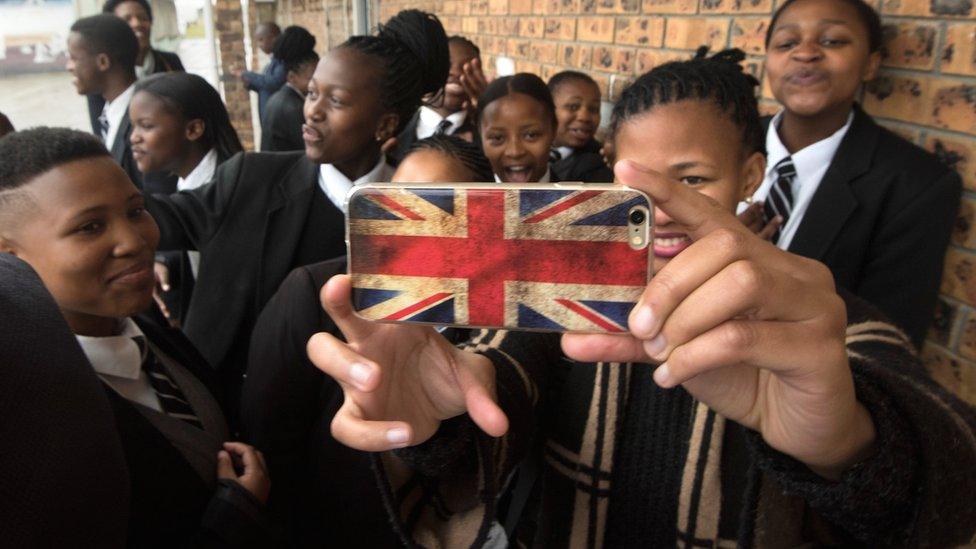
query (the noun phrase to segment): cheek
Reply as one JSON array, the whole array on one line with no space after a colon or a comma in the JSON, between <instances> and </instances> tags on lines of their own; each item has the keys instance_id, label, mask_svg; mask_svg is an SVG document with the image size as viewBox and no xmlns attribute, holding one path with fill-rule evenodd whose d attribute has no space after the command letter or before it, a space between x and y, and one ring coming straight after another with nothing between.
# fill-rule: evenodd
<instances>
[{"instance_id":1,"label":"cheek","mask_svg":"<svg viewBox=\"0 0 976 549\"><path fill-rule=\"evenodd\" d=\"M742 197L739 196L738 186L732 183L723 181L714 183L698 190L703 194L713 199L721 205L724 210L734 212L735 208Z\"/></svg>"},{"instance_id":2,"label":"cheek","mask_svg":"<svg viewBox=\"0 0 976 549\"><path fill-rule=\"evenodd\" d=\"M89 246L55 244L47 248L40 254L32 255L28 253L24 255L24 259L35 268L45 285L61 308L70 308L83 306L97 300L98 293L102 287L100 253Z\"/></svg>"}]
</instances>

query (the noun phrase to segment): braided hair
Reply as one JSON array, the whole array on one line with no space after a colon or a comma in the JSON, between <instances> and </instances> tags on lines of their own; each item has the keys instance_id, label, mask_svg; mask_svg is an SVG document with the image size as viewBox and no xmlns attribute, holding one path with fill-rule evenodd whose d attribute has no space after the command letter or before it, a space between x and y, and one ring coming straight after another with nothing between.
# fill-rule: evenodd
<instances>
[{"instance_id":1,"label":"braided hair","mask_svg":"<svg viewBox=\"0 0 976 549\"><path fill-rule=\"evenodd\" d=\"M870 53L878 52L882 48L884 36L883 29L880 17L875 9L869 4L863 0L839 0L855 9L858 17L868 33L868 44ZM781 15L798 0L786 0L779 7L774 14L768 27L765 38L765 47L768 49L774 31Z\"/></svg>"},{"instance_id":2,"label":"braided hair","mask_svg":"<svg viewBox=\"0 0 976 549\"><path fill-rule=\"evenodd\" d=\"M427 94L435 94L443 88L447 80L450 64L447 36L439 19L432 14L413 9L400 12L378 28L376 36L360 35L349 38L339 48L350 48L381 61L381 98L383 106L399 115L399 124L394 133L399 134L407 124Z\"/></svg>"},{"instance_id":3,"label":"braided hair","mask_svg":"<svg viewBox=\"0 0 976 549\"><path fill-rule=\"evenodd\" d=\"M693 59L663 64L642 75L623 91L620 98L613 108L610 127L611 135L615 136L624 122L657 106L690 99L712 102L742 130L743 143L749 153L765 151L765 140L760 121L756 96L756 88L760 82L753 76L744 72L740 62L746 58L741 49L727 49L707 58L708 47L702 46Z\"/></svg>"},{"instance_id":4,"label":"braided hair","mask_svg":"<svg viewBox=\"0 0 976 549\"><path fill-rule=\"evenodd\" d=\"M440 152L457 160L473 173L476 181L493 181L494 177L492 168L488 160L484 155L480 147L474 144L454 136L444 135L433 135L433 136L417 141L413 145L407 155L416 151L431 150Z\"/></svg>"},{"instance_id":5,"label":"braided hair","mask_svg":"<svg viewBox=\"0 0 976 549\"><path fill-rule=\"evenodd\" d=\"M313 51L317 40L308 30L300 26L294 25L286 28L274 42L273 55L284 64L287 70L292 71L297 69L314 55L317 62L318 55Z\"/></svg>"}]
</instances>

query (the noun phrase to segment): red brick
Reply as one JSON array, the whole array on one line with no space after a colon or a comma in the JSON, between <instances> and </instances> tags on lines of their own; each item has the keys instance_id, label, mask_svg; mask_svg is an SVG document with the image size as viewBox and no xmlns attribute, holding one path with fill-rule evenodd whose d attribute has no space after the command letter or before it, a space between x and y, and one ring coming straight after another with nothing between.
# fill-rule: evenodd
<instances>
[{"instance_id":1,"label":"red brick","mask_svg":"<svg viewBox=\"0 0 976 549\"><path fill-rule=\"evenodd\" d=\"M540 39L544 37L545 33L545 25L544 18L540 17L523 17L520 22L520 36L527 38Z\"/></svg>"},{"instance_id":2,"label":"red brick","mask_svg":"<svg viewBox=\"0 0 976 549\"><path fill-rule=\"evenodd\" d=\"M560 8L559 12L565 14L574 14L579 13L580 9L579 0L561 0L560 4Z\"/></svg>"},{"instance_id":3,"label":"red brick","mask_svg":"<svg viewBox=\"0 0 976 549\"><path fill-rule=\"evenodd\" d=\"M884 26L885 50L886 54L883 63L887 66L928 70L934 67L936 52L936 45L938 38L938 26L934 24L918 23L899 23Z\"/></svg>"},{"instance_id":4,"label":"red brick","mask_svg":"<svg viewBox=\"0 0 976 549\"><path fill-rule=\"evenodd\" d=\"M971 249L976 249L976 200L968 196L963 196L960 206L959 212L952 236L952 243L959 246Z\"/></svg>"},{"instance_id":5,"label":"red brick","mask_svg":"<svg viewBox=\"0 0 976 549\"><path fill-rule=\"evenodd\" d=\"M533 8L533 4L532 0L509 0L509 13L514 15L517 14L528 14L532 13Z\"/></svg>"},{"instance_id":6,"label":"red brick","mask_svg":"<svg viewBox=\"0 0 976 549\"><path fill-rule=\"evenodd\" d=\"M871 114L906 122L924 124L932 119L931 84L930 78L922 76L903 76L891 74L886 74L879 77L866 87L864 98L864 107Z\"/></svg>"},{"instance_id":7,"label":"red brick","mask_svg":"<svg viewBox=\"0 0 976 549\"><path fill-rule=\"evenodd\" d=\"M636 13L640 11L641 4L640 0L597 0L596 7L596 12L604 14L613 14Z\"/></svg>"},{"instance_id":8,"label":"red brick","mask_svg":"<svg viewBox=\"0 0 976 549\"><path fill-rule=\"evenodd\" d=\"M729 14L742 13L769 13L772 9L772 0L701 0L701 13L725 13Z\"/></svg>"},{"instance_id":9,"label":"red brick","mask_svg":"<svg viewBox=\"0 0 976 549\"><path fill-rule=\"evenodd\" d=\"M579 47L574 44L560 44L558 48L558 58L560 63L568 67L577 68L579 67Z\"/></svg>"},{"instance_id":10,"label":"red brick","mask_svg":"<svg viewBox=\"0 0 976 549\"><path fill-rule=\"evenodd\" d=\"M664 25L664 18L660 17L617 17L616 22L615 40L617 44L622 44L655 47L661 47L663 43Z\"/></svg>"},{"instance_id":11,"label":"red brick","mask_svg":"<svg viewBox=\"0 0 976 549\"><path fill-rule=\"evenodd\" d=\"M657 50L641 49L637 51L635 66L635 70L636 74L642 74L657 66L674 60L688 58L685 53L661 51Z\"/></svg>"},{"instance_id":12,"label":"red brick","mask_svg":"<svg viewBox=\"0 0 976 549\"><path fill-rule=\"evenodd\" d=\"M613 18L603 17L581 17L578 21L577 36L579 41L590 42L601 42L612 43L614 32L614 22Z\"/></svg>"},{"instance_id":13,"label":"red brick","mask_svg":"<svg viewBox=\"0 0 976 549\"><path fill-rule=\"evenodd\" d=\"M954 130L971 134L976 134L976 82L971 81L959 81L943 79L932 80L932 97L933 105L931 121L923 121L931 125Z\"/></svg>"},{"instance_id":14,"label":"red brick","mask_svg":"<svg viewBox=\"0 0 976 549\"><path fill-rule=\"evenodd\" d=\"M756 54L761 55L765 53L765 37L769 23L769 18L735 18L732 23L731 40L732 47L739 48L749 54Z\"/></svg>"},{"instance_id":15,"label":"red brick","mask_svg":"<svg viewBox=\"0 0 976 549\"><path fill-rule=\"evenodd\" d=\"M954 356L944 349L935 345L929 344L924 347L921 356L922 360L933 379L962 399L972 404L976 402L976 364L963 358ZM972 323L968 322L963 330L964 335L970 328ZM972 331L976 334L976 328Z\"/></svg>"},{"instance_id":16,"label":"red brick","mask_svg":"<svg viewBox=\"0 0 976 549\"><path fill-rule=\"evenodd\" d=\"M506 17L500 19L499 34L506 36L519 36L520 18L510 17Z\"/></svg>"},{"instance_id":17,"label":"red brick","mask_svg":"<svg viewBox=\"0 0 976 549\"><path fill-rule=\"evenodd\" d=\"M938 156L943 162L952 167L961 175L966 189L976 192L976 139L952 136L935 133L929 133L924 147Z\"/></svg>"},{"instance_id":18,"label":"red brick","mask_svg":"<svg viewBox=\"0 0 976 549\"><path fill-rule=\"evenodd\" d=\"M643 0L642 8L642 12L646 14L693 14L698 12L698 0Z\"/></svg>"},{"instance_id":19,"label":"red brick","mask_svg":"<svg viewBox=\"0 0 976 549\"><path fill-rule=\"evenodd\" d=\"M536 62L525 60L516 60L516 71L522 73L529 73L537 75L541 73L542 69L541 64Z\"/></svg>"},{"instance_id":20,"label":"red brick","mask_svg":"<svg viewBox=\"0 0 976 549\"><path fill-rule=\"evenodd\" d=\"M530 51L532 59L541 63L553 63L557 62L557 46L555 43L543 41L535 41L531 47Z\"/></svg>"},{"instance_id":21,"label":"red brick","mask_svg":"<svg viewBox=\"0 0 976 549\"><path fill-rule=\"evenodd\" d=\"M674 17L668 19L666 28L664 44L666 48L694 50L703 45L708 45L712 50L721 49L727 44L729 23L727 18L709 18L697 17L685 18Z\"/></svg>"},{"instance_id":22,"label":"red brick","mask_svg":"<svg viewBox=\"0 0 976 549\"><path fill-rule=\"evenodd\" d=\"M976 304L976 257L973 253L950 247L946 253L945 268L940 292L971 305Z\"/></svg>"},{"instance_id":23,"label":"red brick","mask_svg":"<svg viewBox=\"0 0 976 549\"><path fill-rule=\"evenodd\" d=\"M949 73L976 76L976 24L965 23L967 24L951 24L947 26L946 44L941 53L942 62L940 68L943 73Z\"/></svg>"},{"instance_id":24,"label":"red brick","mask_svg":"<svg viewBox=\"0 0 976 549\"><path fill-rule=\"evenodd\" d=\"M588 69L592 67L592 55L593 47L588 45L578 45L579 53L579 63L578 68L583 69Z\"/></svg>"},{"instance_id":25,"label":"red brick","mask_svg":"<svg viewBox=\"0 0 976 549\"><path fill-rule=\"evenodd\" d=\"M973 2L966 0L888 0L884 2L883 15L892 15L927 16L942 17L973 17Z\"/></svg>"},{"instance_id":26,"label":"red brick","mask_svg":"<svg viewBox=\"0 0 976 549\"><path fill-rule=\"evenodd\" d=\"M548 17L545 23L545 35L547 39L567 40L571 41L576 39L576 20L568 17Z\"/></svg>"},{"instance_id":27,"label":"red brick","mask_svg":"<svg viewBox=\"0 0 976 549\"><path fill-rule=\"evenodd\" d=\"M471 15L487 15L489 6L488 5L488 0L471 0Z\"/></svg>"},{"instance_id":28,"label":"red brick","mask_svg":"<svg viewBox=\"0 0 976 549\"><path fill-rule=\"evenodd\" d=\"M489 0L489 13L493 15L503 15L508 13L508 0Z\"/></svg>"}]
</instances>

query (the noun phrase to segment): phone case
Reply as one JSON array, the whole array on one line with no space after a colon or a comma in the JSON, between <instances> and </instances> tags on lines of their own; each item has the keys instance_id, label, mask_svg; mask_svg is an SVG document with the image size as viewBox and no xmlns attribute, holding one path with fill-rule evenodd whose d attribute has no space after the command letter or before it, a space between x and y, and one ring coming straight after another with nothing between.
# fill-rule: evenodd
<instances>
[{"instance_id":1,"label":"phone case","mask_svg":"<svg viewBox=\"0 0 976 549\"><path fill-rule=\"evenodd\" d=\"M627 330L627 318L649 279L652 257L651 245L635 250L628 241L628 212L637 205L654 212L648 197L640 191L615 185L573 184L398 184L378 183L355 187L348 196L347 239L354 311L365 319L455 326L571 332L622 332Z\"/></svg>"}]
</instances>

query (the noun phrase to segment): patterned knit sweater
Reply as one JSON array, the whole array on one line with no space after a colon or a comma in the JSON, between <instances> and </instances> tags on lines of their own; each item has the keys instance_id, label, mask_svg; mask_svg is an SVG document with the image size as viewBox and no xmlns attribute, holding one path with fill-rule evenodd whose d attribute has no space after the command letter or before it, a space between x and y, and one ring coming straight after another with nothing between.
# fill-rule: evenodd
<instances>
[{"instance_id":1,"label":"patterned knit sweater","mask_svg":"<svg viewBox=\"0 0 976 549\"><path fill-rule=\"evenodd\" d=\"M684 547L787 547L806 543L880 546L954 545L973 542L976 529L976 412L929 379L905 336L862 301L845 294L848 311L847 346L858 398L872 415L878 436L873 456L849 469L838 483L823 479L799 462L767 446L758 434L718 415L680 389L662 390L651 380L652 365L610 363L582 364L562 356L557 334L480 331L464 347L489 357L496 367L499 403L510 418L510 431L499 440L485 436L465 415L445 422L433 438L420 446L373 456L374 467L393 525L406 546L477 547L484 545L498 513L497 504L518 464L542 463L535 496L523 512L517 532L521 545L561 547L679 546Z\"/></svg>"}]
</instances>

